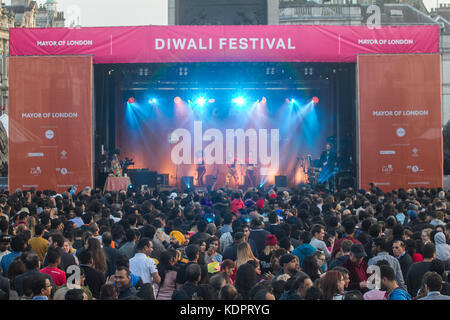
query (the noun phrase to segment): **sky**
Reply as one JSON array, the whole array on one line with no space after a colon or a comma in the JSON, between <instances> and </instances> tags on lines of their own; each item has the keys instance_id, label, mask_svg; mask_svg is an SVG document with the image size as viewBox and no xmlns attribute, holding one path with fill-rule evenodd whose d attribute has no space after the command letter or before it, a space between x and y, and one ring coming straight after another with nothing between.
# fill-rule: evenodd
<instances>
[{"instance_id":1,"label":"sky","mask_svg":"<svg viewBox=\"0 0 450 320\"><path fill-rule=\"evenodd\" d=\"M85 27L104 26L127 26L150 25L168 25L168 13L167 4L168 0L57 0L59 11L65 11L66 23L73 19L70 17L80 17L80 25ZM438 4L445 3L450 5L450 0L424 0L424 4L429 10ZM3 0L3 2L9 5L12 0ZM38 4L45 3L45 0L37 0Z\"/></svg>"}]
</instances>

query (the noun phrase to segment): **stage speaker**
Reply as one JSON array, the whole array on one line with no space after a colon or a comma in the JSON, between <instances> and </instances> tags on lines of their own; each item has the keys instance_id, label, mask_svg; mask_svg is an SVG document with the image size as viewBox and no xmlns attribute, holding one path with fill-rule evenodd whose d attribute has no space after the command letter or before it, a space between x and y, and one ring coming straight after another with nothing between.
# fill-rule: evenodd
<instances>
[{"instance_id":1,"label":"stage speaker","mask_svg":"<svg viewBox=\"0 0 450 320\"><path fill-rule=\"evenodd\" d=\"M351 176L341 176L338 181L338 185L339 189L354 188L355 188L355 178Z\"/></svg>"},{"instance_id":2,"label":"stage speaker","mask_svg":"<svg viewBox=\"0 0 450 320\"><path fill-rule=\"evenodd\" d=\"M155 188L157 185L157 172L155 171L148 171L148 169L146 170L128 170L128 173L127 173L131 180L133 187L137 189L140 189L142 185L147 185L148 187Z\"/></svg>"},{"instance_id":3,"label":"stage speaker","mask_svg":"<svg viewBox=\"0 0 450 320\"><path fill-rule=\"evenodd\" d=\"M276 176L275 179L275 185L278 187L287 187L287 177L285 176Z\"/></svg>"},{"instance_id":4,"label":"stage speaker","mask_svg":"<svg viewBox=\"0 0 450 320\"><path fill-rule=\"evenodd\" d=\"M194 187L193 180L193 176L183 176L181 179L181 186L183 190L192 188Z\"/></svg>"},{"instance_id":5,"label":"stage speaker","mask_svg":"<svg viewBox=\"0 0 450 320\"><path fill-rule=\"evenodd\" d=\"M158 174L157 177L157 184L159 185L168 186L169 184L169 175L167 174Z\"/></svg>"}]
</instances>

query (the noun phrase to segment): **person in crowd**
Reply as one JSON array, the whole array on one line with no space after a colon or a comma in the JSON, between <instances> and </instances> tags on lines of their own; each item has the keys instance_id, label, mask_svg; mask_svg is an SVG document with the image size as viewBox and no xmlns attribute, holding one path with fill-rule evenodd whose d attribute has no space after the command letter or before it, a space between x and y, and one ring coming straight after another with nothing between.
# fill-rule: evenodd
<instances>
[{"instance_id":1,"label":"person in crowd","mask_svg":"<svg viewBox=\"0 0 450 320\"><path fill-rule=\"evenodd\" d=\"M334 270L330 270L325 273L325 275L321 278L320 285L324 300L343 300L346 281L344 276L341 272Z\"/></svg>"},{"instance_id":2,"label":"person in crowd","mask_svg":"<svg viewBox=\"0 0 450 320\"><path fill-rule=\"evenodd\" d=\"M368 263L363 259L367 256L362 245L354 243L350 250L349 258L342 266L349 271L350 282L348 286L349 290L359 290L363 293L367 292L367 273Z\"/></svg>"},{"instance_id":3,"label":"person in crowd","mask_svg":"<svg viewBox=\"0 0 450 320\"><path fill-rule=\"evenodd\" d=\"M317 249L320 249L325 255L326 260L328 263L331 259L331 253L328 248L325 242L323 241L325 236L325 226L319 224L315 224L317 225L312 226L311 232L312 236L312 238L310 242L311 245ZM331 243L331 247L335 246L334 245L333 239Z\"/></svg>"},{"instance_id":4,"label":"person in crowd","mask_svg":"<svg viewBox=\"0 0 450 320\"><path fill-rule=\"evenodd\" d=\"M259 260L256 259L252 252L250 245L246 242L245 241L241 243L240 243L237 248L237 257L236 262L237 268L251 260L257 261L259 264Z\"/></svg>"},{"instance_id":5,"label":"person in crowd","mask_svg":"<svg viewBox=\"0 0 450 320\"><path fill-rule=\"evenodd\" d=\"M52 247L50 248L49 248L47 252L47 256L48 266L44 268L40 269L40 272L51 276L56 287L58 287L63 286L66 282L66 276L65 272L59 269L58 270L58 265L60 265L61 261L61 257L60 253L56 248Z\"/></svg>"},{"instance_id":6,"label":"person in crowd","mask_svg":"<svg viewBox=\"0 0 450 320\"><path fill-rule=\"evenodd\" d=\"M52 286L48 278L43 275L39 276L38 274L37 276L33 276L32 287L32 293L33 295L32 300L49 300L52 290Z\"/></svg>"},{"instance_id":7,"label":"person in crowd","mask_svg":"<svg viewBox=\"0 0 450 320\"><path fill-rule=\"evenodd\" d=\"M407 288L409 293L413 298L416 297L420 288L422 279L424 275L429 269L431 265L432 261L436 259L436 249L434 244L429 243L424 246L423 251L423 255L424 261L420 262L413 263L409 269L407 275Z\"/></svg>"},{"instance_id":8,"label":"person in crowd","mask_svg":"<svg viewBox=\"0 0 450 320\"><path fill-rule=\"evenodd\" d=\"M84 271L86 285L87 285L92 293L93 297L97 299L100 297L100 289L106 282L105 274L99 270L94 268L94 261L93 256L91 251L87 250L81 253L80 258L80 268Z\"/></svg>"},{"instance_id":9,"label":"person in crowd","mask_svg":"<svg viewBox=\"0 0 450 320\"><path fill-rule=\"evenodd\" d=\"M172 300L191 300L198 287L198 285L201 279L201 273L202 271L200 265L196 264L197 263L192 263L186 267L186 282L181 285L180 287L175 290L172 296Z\"/></svg>"},{"instance_id":10,"label":"person in crowd","mask_svg":"<svg viewBox=\"0 0 450 320\"><path fill-rule=\"evenodd\" d=\"M442 232L437 232L434 236L434 241L436 249L436 259L440 260L444 262L446 267L446 270L450 270L450 246L446 242L445 234Z\"/></svg>"},{"instance_id":11,"label":"person in crowd","mask_svg":"<svg viewBox=\"0 0 450 320\"><path fill-rule=\"evenodd\" d=\"M144 237L139 240L136 245L136 249L137 253L135 255L130 261L130 271L141 278L144 284L149 283L156 282L154 283L159 284L161 280L157 269L155 261L150 257L152 253L153 249L153 245L152 241L148 238Z\"/></svg>"},{"instance_id":12,"label":"person in crowd","mask_svg":"<svg viewBox=\"0 0 450 320\"><path fill-rule=\"evenodd\" d=\"M176 288L177 270L175 266L177 261L176 255L176 251L174 249L170 249L161 253L159 263L157 267L159 276L161 280L156 293L156 300L170 300Z\"/></svg>"},{"instance_id":13,"label":"person in crowd","mask_svg":"<svg viewBox=\"0 0 450 320\"><path fill-rule=\"evenodd\" d=\"M394 256L398 259L402 273L403 277L406 283L407 277L407 273L410 267L413 263L413 259L412 258L406 251L406 246L403 240L398 240L394 242L393 243L393 248L392 246Z\"/></svg>"},{"instance_id":14,"label":"person in crowd","mask_svg":"<svg viewBox=\"0 0 450 320\"><path fill-rule=\"evenodd\" d=\"M396 274L394 270L391 266L385 265L380 265L381 290L386 292L387 296L387 300L412 300L411 295L406 291L399 287L396 280Z\"/></svg>"},{"instance_id":15,"label":"person in crowd","mask_svg":"<svg viewBox=\"0 0 450 320\"><path fill-rule=\"evenodd\" d=\"M395 257L391 256L388 252L389 250L388 243L385 238L377 238L373 243L372 251L374 256L368 261L368 266L375 265L379 260L384 260L388 261L389 265L393 268L396 274L396 281L400 288L406 288L401 268L400 263Z\"/></svg>"},{"instance_id":16,"label":"person in crowd","mask_svg":"<svg viewBox=\"0 0 450 320\"><path fill-rule=\"evenodd\" d=\"M35 236L31 239L28 242L34 252L38 255L41 262L42 263L47 252L48 248L48 240L44 239L43 236L45 232L45 227L41 224L39 224L35 226Z\"/></svg>"},{"instance_id":17,"label":"person in crowd","mask_svg":"<svg viewBox=\"0 0 450 320\"><path fill-rule=\"evenodd\" d=\"M418 300L450 300L450 296L441 294L442 285L443 281L442 277L437 273L435 272L431 272L428 274L427 272L424 276L424 279L426 296L423 297Z\"/></svg>"},{"instance_id":18,"label":"person in crowd","mask_svg":"<svg viewBox=\"0 0 450 320\"><path fill-rule=\"evenodd\" d=\"M219 248L219 238L212 236L207 240L206 244L207 248L207 251L205 255L205 261L206 263L217 262L221 263L223 259L222 255L218 252Z\"/></svg>"}]
</instances>

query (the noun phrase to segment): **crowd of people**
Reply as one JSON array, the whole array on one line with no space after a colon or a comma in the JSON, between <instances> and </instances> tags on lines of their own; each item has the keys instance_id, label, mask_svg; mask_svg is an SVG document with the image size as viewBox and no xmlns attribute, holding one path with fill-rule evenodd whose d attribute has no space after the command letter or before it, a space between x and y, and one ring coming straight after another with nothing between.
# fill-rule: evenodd
<instances>
[{"instance_id":1,"label":"crowd of people","mask_svg":"<svg viewBox=\"0 0 450 320\"><path fill-rule=\"evenodd\" d=\"M450 288L447 275L450 269L450 193L440 189L401 189L386 193L372 185L368 190L347 189L333 191L304 185L294 190L279 190L275 187L268 190L186 190L182 191L134 190L111 192L87 188L78 193L30 190L0 191L0 300L287 300L450 300Z\"/></svg>"}]
</instances>

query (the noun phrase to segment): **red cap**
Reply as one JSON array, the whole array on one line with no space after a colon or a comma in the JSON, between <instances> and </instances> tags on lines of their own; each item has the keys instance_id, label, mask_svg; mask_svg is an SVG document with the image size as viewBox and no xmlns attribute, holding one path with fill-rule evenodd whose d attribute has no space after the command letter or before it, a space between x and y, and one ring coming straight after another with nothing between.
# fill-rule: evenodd
<instances>
[{"instance_id":1,"label":"red cap","mask_svg":"<svg viewBox=\"0 0 450 320\"><path fill-rule=\"evenodd\" d=\"M265 244L267 246L276 246L277 244L277 239L275 235L266 235Z\"/></svg>"}]
</instances>

